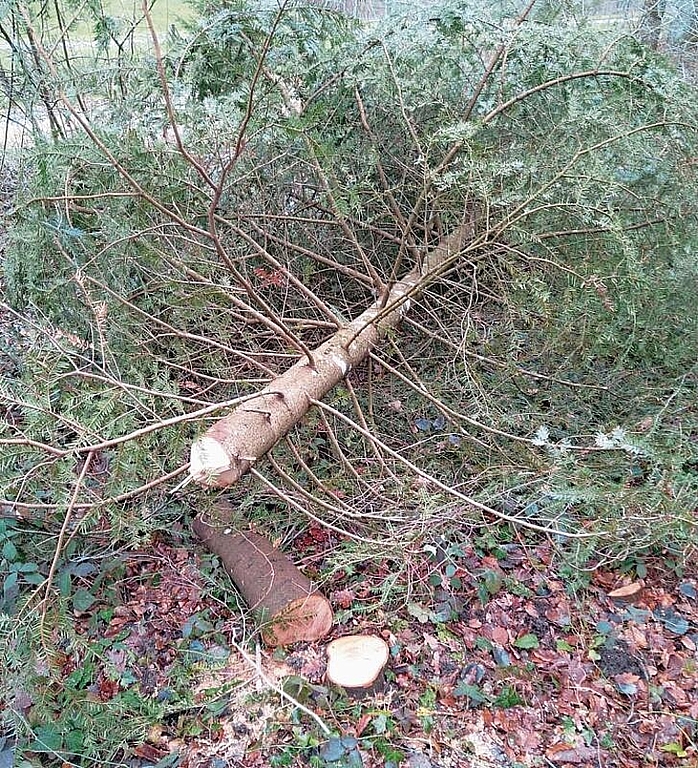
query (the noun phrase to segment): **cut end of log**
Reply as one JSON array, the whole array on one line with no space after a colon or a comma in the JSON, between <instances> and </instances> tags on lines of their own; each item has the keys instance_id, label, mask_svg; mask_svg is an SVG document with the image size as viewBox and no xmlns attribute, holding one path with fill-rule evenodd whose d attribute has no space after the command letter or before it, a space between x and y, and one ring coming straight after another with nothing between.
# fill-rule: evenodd
<instances>
[{"instance_id":1,"label":"cut end of log","mask_svg":"<svg viewBox=\"0 0 698 768\"><path fill-rule=\"evenodd\" d=\"M235 482L237 478L236 469L233 465L230 458L223 445L217 440L208 436L204 436L193 442L190 453L190 465L189 474L197 483L210 487L225 487Z\"/></svg>"},{"instance_id":2,"label":"cut end of log","mask_svg":"<svg viewBox=\"0 0 698 768\"><path fill-rule=\"evenodd\" d=\"M198 516L193 522L193 529L208 549L219 556L225 569L233 580L258 620L264 641L271 646L286 645L302 641L315 641L327 635L332 627L333 613L329 602L287 556L274 547L266 538L252 531L235 531L230 526L233 513L225 502L218 502L209 514Z\"/></svg>"},{"instance_id":3,"label":"cut end of log","mask_svg":"<svg viewBox=\"0 0 698 768\"><path fill-rule=\"evenodd\" d=\"M381 691L384 683L383 672L389 657L389 649L387 643L379 637L372 635L351 635L339 638L331 642L327 648L328 663L326 676L329 682L344 689L348 694L357 697Z\"/></svg>"},{"instance_id":4,"label":"cut end of log","mask_svg":"<svg viewBox=\"0 0 698 768\"><path fill-rule=\"evenodd\" d=\"M279 613L269 619L262 627L262 634L265 642L271 646L283 646L302 641L311 642L325 637L331 629L333 621L333 612L329 602L320 592L314 592L304 597L296 600L289 604Z\"/></svg>"}]
</instances>

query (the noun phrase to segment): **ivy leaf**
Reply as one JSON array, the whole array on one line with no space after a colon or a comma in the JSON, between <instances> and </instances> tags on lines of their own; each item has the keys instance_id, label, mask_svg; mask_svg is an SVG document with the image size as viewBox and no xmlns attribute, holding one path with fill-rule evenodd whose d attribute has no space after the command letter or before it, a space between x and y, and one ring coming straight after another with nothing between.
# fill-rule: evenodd
<instances>
[{"instance_id":1,"label":"ivy leaf","mask_svg":"<svg viewBox=\"0 0 698 768\"><path fill-rule=\"evenodd\" d=\"M16 547L12 541L6 540L2 548L2 557L11 562L12 562L16 559L18 552Z\"/></svg>"},{"instance_id":2,"label":"ivy leaf","mask_svg":"<svg viewBox=\"0 0 698 768\"><path fill-rule=\"evenodd\" d=\"M502 589L503 579L501 573L492 569L488 569L483 573L482 582L487 592L491 595L498 593Z\"/></svg>"},{"instance_id":3,"label":"ivy leaf","mask_svg":"<svg viewBox=\"0 0 698 768\"><path fill-rule=\"evenodd\" d=\"M176 751L172 753L167 755L157 762L152 768L170 768L178 765L181 758L181 755Z\"/></svg>"},{"instance_id":4,"label":"ivy leaf","mask_svg":"<svg viewBox=\"0 0 698 768\"><path fill-rule=\"evenodd\" d=\"M4 737L0 737L0 768L11 768L15 765L14 752L14 743L9 740L11 739Z\"/></svg>"},{"instance_id":5,"label":"ivy leaf","mask_svg":"<svg viewBox=\"0 0 698 768\"><path fill-rule=\"evenodd\" d=\"M61 596L66 597L70 595L72 584L71 575L68 570L63 570L59 575L57 579L57 585Z\"/></svg>"},{"instance_id":6,"label":"ivy leaf","mask_svg":"<svg viewBox=\"0 0 698 768\"><path fill-rule=\"evenodd\" d=\"M490 700L489 696L485 693L477 686L461 682L453 689L453 696L466 697L471 702L476 705L488 703Z\"/></svg>"},{"instance_id":7,"label":"ivy leaf","mask_svg":"<svg viewBox=\"0 0 698 768\"><path fill-rule=\"evenodd\" d=\"M325 744L324 744L320 751L320 757L327 762L337 762L345 755L345 749L340 738L333 737Z\"/></svg>"},{"instance_id":8,"label":"ivy leaf","mask_svg":"<svg viewBox=\"0 0 698 768\"><path fill-rule=\"evenodd\" d=\"M62 738L60 732L51 724L36 727L35 732L35 739L29 748L33 751L40 752L56 752L62 748Z\"/></svg>"},{"instance_id":9,"label":"ivy leaf","mask_svg":"<svg viewBox=\"0 0 698 768\"><path fill-rule=\"evenodd\" d=\"M497 645L493 645L492 649L492 653L495 663L500 667L507 667L511 665L511 660L509 654L501 646Z\"/></svg>"},{"instance_id":10,"label":"ivy leaf","mask_svg":"<svg viewBox=\"0 0 698 768\"><path fill-rule=\"evenodd\" d=\"M381 735L385 734L388 729L388 720L385 714L380 714L373 718L372 722L372 726L373 730L376 735Z\"/></svg>"},{"instance_id":11,"label":"ivy leaf","mask_svg":"<svg viewBox=\"0 0 698 768\"><path fill-rule=\"evenodd\" d=\"M660 749L664 752L675 755L675 756L681 758L689 756L687 752L679 743L673 742L661 746Z\"/></svg>"},{"instance_id":12,"label":"ivy leaf","mask_svg":"<svg viewBox=\"0 0 698 768\"><path fill-rule=\"evenodd\" d=\"M436 624L440 624L448 622L453 616L454 612L453 607L450 602L446 600L436 604L435 608L436 609L429 614L429 620Z\"/></svg>"},{"instance_id":13,"label":"ivy leaf","mask_svg":"<svg viewBox=\"0 0 698 768\"><path fill-rule=\"evenodd\" d=\"M88 590L82 588L77 590L73 596L73 607L76 612L82 613L88 610L94 603L96 599Z\"/></svg>"},{"instance_id":14,"label":"ivy leaf","mask_svg":"<svg viewBox=\"0 0 698 768\"><path fill-rule=\"evenodd\" d=\"M65 747L68 751L76 754L80 754L83 752L84 748L85 735L81 729L72 729L65 734L64 743L65 741Z\"/></svg>"},{"instance_id":15,"label":"ivy leaf","mask_svg":"<svg viewBox=\"0 0 698 768\"><path fill-rule=\"evenodd\" d=\"M513 643L516 648L527 650L539 648L540 644L539 640L536 635L531 633L527 633L519 638Z\"/></svg>"},{"instance_id":16,"label":"ivy leaf","mask_svg":"<svg viewBox=\"0 0 698 768\"><path fill-rule=\"evenodd\" d=\"M3 590L5 596L13 596L17 594L17 587L18 575L16 571L13 571L8 574L4 581Z\"/></svg>"},{"instance_id":17,"label":"ivy leaf","mask_svg":"<svg viewBox=\"0 0 698 768\"><path fill-rule=\"evenodd\" d=\"M613 626L609 621L602 620L596 623L596 630L599 634L606 635L610 634L613 630Z\"/></svg>"},{"instance_id":18,"label":"ivy leaf","mask_svg":"<svg viewBox=\"0 0 698 768\"><path fill-rule=\"evenodd\" d=\"M423 607L419 603L411 602L407 605L408 613L415 618L421 623L427 623L430 618L430 612Z\"/></svg>"},{"instance_id":19,"label":"ivy leaf","mask_svg":"<svg viewBox=\"0 0 698 768\"><path fill-rule=\"evenodd\" d=\"M437 430L442 430L446 423L446 418L442 415L440 415L434 419L432 423L433 428Z\"/></svg>"},{"instance_id":20,"label":"ivy leaf","mask_svg":"<svg viewBox=\"0 0 698 768\"><path fill-rule=\"evenodd\" d=\"M622 673L614 676L614 680L619 691L623 694L629 697L633 696L637 693L639 677L631 673Z\"/></svg>"},{"instance_id":21,"label":"ivy leaf","mask_svg":"<svg viewBox=\"0 0 698 768\"><path fill-rule=\"evenodd\" d=\"M654 611L654 617L659 620L668 631L680 636L686 634L690 627L689 621L683 616L670 608L664 609L659 608Z\"/></svg>"},{"instance_id":22,"label":"ivy leaf","mask_svg":"<svg viewBox=\"0 0 698 768\"><path fill-rule=\"evenodd\" d=\"M14 570L25 575L39 570L38 565L32 562L27 563L20 563L12 565Z\"/></svg>"}]
</instances>

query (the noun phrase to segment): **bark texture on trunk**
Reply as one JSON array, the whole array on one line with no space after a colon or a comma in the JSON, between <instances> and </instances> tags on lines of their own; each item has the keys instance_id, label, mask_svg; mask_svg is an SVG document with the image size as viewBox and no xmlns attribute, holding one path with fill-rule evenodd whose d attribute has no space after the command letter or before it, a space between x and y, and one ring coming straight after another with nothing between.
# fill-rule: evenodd
<instances>
[{"instance_id":1,"label":"bark texture on trunk","mask_svg":"<svg viewBox=\"0 0 698 768\"><path fill-rule=\"evenodd\" d=\"M312 362L304 357L261 390L258 396L242 404L210 427L207 432L192 444L190 474L195 481L205 486L223 488L235 483L252 465L272 448L307 412L312 400L320 400L369 354L389 330L397 326L410 307L411 303L422 291L461 251L469 227L463 225L426 255L422 263L394 285L387 296L378 300L358 317L341 328L329 339L312 352Z\"/></svg>"},{"instance_id":2,"label":"bark texture on trunk","mask_svg":"<svg viewBox=\"0 0 698 768\"><path fill-rule=\"evenodd\" d=\"M332 626L333 612L329 602L287 556L274 547L267 539L257 533L233 531L225 522L224 507L208 515L200 515L193 521L193 529L207 548L219 556L224 567L253 611L260 625L264 641L271 646L288 645L296 642L317 640L327 635Z\"/></svg>"}]
</instances>

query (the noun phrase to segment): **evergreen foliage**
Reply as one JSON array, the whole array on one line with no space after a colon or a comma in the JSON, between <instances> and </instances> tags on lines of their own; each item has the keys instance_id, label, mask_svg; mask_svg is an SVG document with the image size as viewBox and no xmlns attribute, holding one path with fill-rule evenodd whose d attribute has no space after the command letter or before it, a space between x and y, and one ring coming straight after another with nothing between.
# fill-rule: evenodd
<instances>
[{"instance_id":1,"label":"evergreen foliage","mask_svg":"<svg viewBox=\"0 0 698 768\"><path fill-rule=\"evenodd\" d=\"M400 343L410 356L431 337L430 359L394 363L416 388L434 378L433 359L480 349L510 369L516 360L539 375L572 380L576 387L545 386L556 442L586 444L575 436L619 428L630 432L648 412L647 388L690 386L696 335L696 317L686 309L696 286L694 201L685 193L692 180L693 94L668 66L629 37L618 38L570 21L511 23L507 8L452 3L439 10L414 10L369 30L313 7L251 12L239 4L210 8L199 29L173 43L165 60L142 59L141 74L122 98L103 104L89 116L89 137L80 129L35 147L5 269L6 292L15 307L35 307L35 336L18 376L3 382L24 436L67 452L63 460L46 462L42 449L11 448L5 458L5 497L19 501L40 494L54 504L71 491L71 454L201 406L252 392L261 378L283 369L303 345L315 346L339 320L354 316L372 299L372 274L388 281L410 269L416 256L468 213L476 230L466 255L428 296L410 331ZM447 389L433 383L432 395L455 414L475 410L483 424L475 442L461 435L468 454L492 428L516 433L514 443L491 433L484 442L507 455L550 419L517 415L516 398L493 409L486 394L511 385L500 369L452 359ZM116 497L182 462L194 429L186 422L110 448L102 495ZM464 316L473 307L498 323L486 333L461 333ZM405 449L404 426L375 423L381 438ZM631 397L617 399L619 378L632 379ZM618 445L600 460L613 464L628 451ZM540 463L528 445L517 461ZM168 114L157 70L167 77ZM409 402L416 419L428 405ZM491 461L483 455L476 460L478 473ZM483 77L489 56L494 63L489 77ZM590 417L571 418L582 407ZM463 427L453 416L454 435Z\"/></svg>"},{"instance_id":2,"label":"evergreen foliage","mask_svg":"<svg viewBox=\"0 0 698 768\"><path fill-rule=\"evenodd\" d=\"M668 550L680 561L694 548L698 483L696 372L698 279L695 182L696 93L659 57L628 37L564 16L533 15L518 24L510 7L452 0L437 8L415 8L368 27L314 7L272 9L235 2L207 4L195 28L172 35L166 54L114 52L100 26L101 66L85 67L88 92L82 92L77 62L42 60L42 93L56 98L57 130L27 153L3 276L8 302L24 318L21 354L0 379L0 504L55 535L65 523L87 541L108 531L115 546L141 542L185 509L205 505L205 494L178 485L191 441L223 403L250 394L374 300L376 278L394 282L465 217L474 231L465 253L427 290L398 333L275 450L268 465L231 492L242 508L292 537L301 510L351 535L398 550L455 528L464 532L493 520L469 502L470 498L495 510L509 523L543 529L578 567ZM44 578L51 560L27 534L27 556ZM32 607L27 586L7 604L14 613ZM117 736L106 747L90 746L102 760L112 759L122 741ZM15 558L1 560L6 580Z\"/></svg>"}]
</instances>

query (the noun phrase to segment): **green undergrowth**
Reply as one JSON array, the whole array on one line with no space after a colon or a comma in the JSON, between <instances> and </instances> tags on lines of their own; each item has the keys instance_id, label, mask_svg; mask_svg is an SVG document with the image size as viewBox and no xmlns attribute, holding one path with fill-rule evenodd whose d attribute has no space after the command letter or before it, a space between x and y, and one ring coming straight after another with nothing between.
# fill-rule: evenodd
<instances>
[{"instance_id":1,"label":"green undergrowth","mask_svg":"<svg viewBox=\"0 0 698 768\"><path fill-rule=\"evenodd\" d=\"M599 568L640 577L659 563L676 579L695 554L698 483L698 367L695 93L664 60L624 34L613 36L567 17L534 16L514 32L509 8L453 2L435 15L414 10L368 29L318 8L275 9L224 2L203 10L201 25L170 40L162 59L140 52L101 57L82 82L63 60L45 68L45 84L66 123L24 155L2 268L0 392L0 594L8 679L1 718L13 727L29 764L122 762L134 744L157 742L149 728L164 721L169 738L190 741L221 729L220 695L192 693L191 677L220 674L237 648L253 652L257 631L214 557L188 561L190 520L218 497L185 481L190 442L227 409L216 405L250 395L375 300L372 271L386 282L405 274L463 219L471 222L465 252L432 282L381 344L237 485L223 493L235 511L234 527L254 526L290 554L335 598L340 622L369 621L393 631L426 625L444 639L464 617L464 602L485 606L501 593L520 598L540 586L497 567L520 544L538 572L554 570L569 592L585 593ZM372 713L364 735L323 734L299 712L279 724L274 764L351 765L360 746L388 765L403 760L394 713ZM456 698L494 709L522 706L517 681L496 679L489 688L464 680ZM317 683L295 693L348 719L362 716ZM541 638L529 630L513 640L516 651L530 651ZM501 45L507 54L483 81L487 60ZM181 614L159 603L179 589ZM418 708L428 729L428 686ZM226 683L232 691L247 674L240 668ZM60 98L85 117L82 131ZM464 577L469 556L477 559L477 572Z\"/></svg>"},{"instance_id":2,"label":"green undergrowth","mask_svg":"<svg viewBox=\"0 0 698 768\"><path fill-rule=\"evenodd\" d=\"M691 197L692 93L666 64L628 38L595 40L582 25L533 23L508 43L507 68L486 84L466 120L460 90L478 82L479 52L507 38L501 25L464 45L464 30L482 23L481 12L466 4L449 7L414 37L418 14L385 21L384 44L334 14L295 9L276 22L274 14L248 15L238 6L211 10L211 25L172 45L162 64L174 112L168 115L148 64L135 56L128 90L90 115L92 138L80 132L38 144L28 157L3 276L9 301L28 316L21 357L1 384L6 420L0 470L5 502L68 506L76 474L92 445L104 446L92 454L79 503L105 502L101 511L118 537L138 539L150 497L134 490L184 465L189 444L209 420L186 417L198 408L250 394L297 357L299 344L312 349L332 332L324 308L340 319L356 316L374 297L342 227L348 227L378 273L388 277L398 261L406 272L411 260L389 239L396 205L408 219L429 172L433 186L415 213L448 230L466 208L474 220L474 237L465 258L430 288L398 331L325 400L336 412L311 414L273 454L277 464L263 468L269 483L249 481L232 494L239 502L275 487L296 512L309 508L320 518L371 539L378 519L396 541L421 535L423 499L410 491L423 486L433 520L457 504L447 488L458 487L464 524L482 521L470 497L507 517L564 535L589 532L589 541L566 542L582 556L624 557L628 548L686 548L693 531L696 316L695 216ZM309 103L302 115L290 115L279 88L248 89L259 73L244 47L270 39L267 64L283 79L302 64L298 95ZM214 238L210 232L208 183L225 167ZM166 124L173 114L191 151L181 152ZM438 161L453 143L462 150L444 170ZM287 327L287 337L262 323L255 311ZM308 215L296 215L296 194L308 194ZM402 168L404 152L414 153L419 173ZM243 120L249 147L231 141ZM431 248L435 232L424 227L415 235ZM107 92L114 73L106 70L95 90ZM607 74L576 78L574 73L602 67ZM80 519L84 531L98 522L91 511ZM329 191L319 205L312 197L324 183ZM413 131L396 105L402 104L418 128ZM425 102L424 83L439 83ZM392 519L381 518L380 507L394 509ZM189 489L179 498L198 506ZM46 457L46 445L66 454ZM512 105L495 118L498 102ZM314 291L312 299L289 275Z\"/></svg>"}]
</instances>

